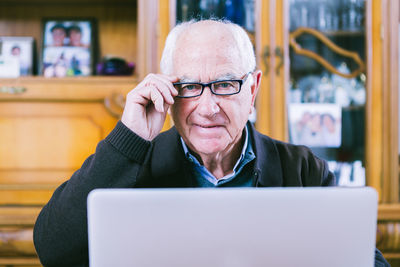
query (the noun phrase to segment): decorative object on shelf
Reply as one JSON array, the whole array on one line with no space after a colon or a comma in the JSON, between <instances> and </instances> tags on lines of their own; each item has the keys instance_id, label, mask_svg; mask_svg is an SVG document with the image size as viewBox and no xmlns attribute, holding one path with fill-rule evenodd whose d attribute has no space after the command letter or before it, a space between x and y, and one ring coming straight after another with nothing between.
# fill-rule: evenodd
<instances>
[{"instance_id":1,"label":"decorative object on shelf","mask_svg":"<svg viewBox=\"0 0 400 267\"><path fill-rule=\"evenodd\" d=\"M96 45L95 34L96 27L94 19L67 19L63 20L55 19L45 19L43 25L43 44L41 62L41 73L46 77L88 76L94 74L95 58L94 54Z\"/></svg>"},{"instance_id":2,"label":"decorative object on shelf","mask_svg":"<svg viewBox=\"0 0 400 267\"><path fill-rule=\"evenodd\" d=\"M33 59L34 41L33 37L0 37L0 78L15 78L21 76L33 75Z\"/></svg>"},{"instance_id":3,"label":"decorative object on shelf","mask_svg":"<svg viewBox=\"0 0 400 267\"><path fill-rule=\"evenodd\" d=\"M220 0L200 0L199 2L200 14L202 18L207 19L205 18L220 17L221 15L221 5ZM230 1L232 0L228 0L228 2Z\"/></svg>"},{"instance_id":4,"label":"decorative object on shelf","mask_svg":"<svg viewBox=\"0 0 400 267\"><path fill-rule=\"evenodd\" d=\"M312 147L340 147L341 143L342 129L342 112L340 106L333 104L317 104L314 103L310 104L289 104L288 112L289 116L290 138L292 143L296 144L305 145Z\"/></svg>"},{"instance_id":5,"label":"decorative object on shelf","mask_svg":"<svg viewBox=\"0 0 400 267\"><path fill-rule=\"evenodd\" d=\"M295 19L290 20L290 30L292 31L300 27L306 27L315 28L321 31L328 32L340 31L349 33L360 32L364 29L365 11L365 6L366 0L348 0L344 1L316 0L290 0L290 16Z\"/></svg>"},{"instance_id":6,"label":"decorative object on shelf","mask_svg":"<svg viewBox=\"0 0 400 267\"><path fill-rule=\"evenodd\" d=\"M290 45L294 50L295 53L299 54L313 59L319 63L331 72L346 78L352 78L356 77L365 71L365 64L358 54L359 53L346 50L338 46L334 43L322 33L312 28L301 27L290 33L289 40ZM300 44L296 42L296 38L304 34L308 34L312 35L318 39L332 50L337 53L345 57L351 58L358 64L359 68L355 70L350 73L343 73L341 72L325 59L313 51L302 48Z\"/></svg>"},{"instance_id":7,"label":"decorative object on shelf","mask_svg":"<svg viewBox=\"0 0 400 267\"><path fill-rule=\"evenodd\" d=\"M187 21L194 18L199 19L217 18L226 19L242 26L249 32L255 32L255 0L201 0L197 1L187 0L177 0L176 9L176 15L177 22Z\"/></svg>"},{"instance_id":8,"label":"decorative object on shelf","mask_svg":"<svg viewBox=\"0 0 400 267\"><path fill-rule=\"evenodd\" d=\"M334 103L344 108L349 107L359 107L364 105L366 101L365 74L361 74L359 77L350 79L324 71L320 76L316 75L309 75L301 78L297 81L291 81L291 85L289 93L289 103ZM350 73L345 63L343 62L336 68L343 73Z\"/></svg>"},{"instance_id":9,"label":"decorative object on shelf","mask_svg":"<svg viewBox=\"0 0 400 267\"><path fill-rule=\"evenodd\" d=\"M106 57L101 62L97 64L97 74L100 75L132 75L134 71L136 65L132 62L127 63L124 59L115 57Z\"/></svg>"},{"instance_id":10,"label":"decorative object on shelf","mask_svg":"<svg viewBox=\"0 0 400 267\"><path fill-rule=\"evenodd\" d=\"M28 89L22 86L10 86L2 85L4 86L0 86L0 94L6 94L17 95L25 93L27 90Z\"/></svg>"},{"instance_id":11,"label":"decorative object on shelf","mask_svg":"<svg viewBox=\"0 0 400 267\"><path fill-rule=\"evenodd\" d=\"M336 178L336 182L338 186L344 186L348 187L352 186L355 187L365 186L366 184L365 168L360 160L357 160L353 162L348 162L328 161L329 170L334 173Z\"/></svg>"}]
</instances>

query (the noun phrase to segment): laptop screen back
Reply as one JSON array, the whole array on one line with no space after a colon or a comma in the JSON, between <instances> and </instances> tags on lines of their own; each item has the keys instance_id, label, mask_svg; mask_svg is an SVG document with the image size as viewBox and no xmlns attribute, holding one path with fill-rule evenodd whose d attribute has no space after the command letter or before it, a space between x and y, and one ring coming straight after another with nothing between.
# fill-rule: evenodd
<instances>
[{"instance_id":1,"label":"laptop screen back","mask_svg":"<svg viewBox=\"0 0 400 267\"><path fill-rule=\"evenodd\" d=\"M251 188L209 189L200 188L196 189L102 189L91 192L88 198L89 252L91 267L109 266L132 266L165 267L190 266L194 267L215 266L238 267L279 266L283 267L302 266L348 267L361 266L373 266L377 215L377 194L372 188Z\"/></svg>"}]
</instances>

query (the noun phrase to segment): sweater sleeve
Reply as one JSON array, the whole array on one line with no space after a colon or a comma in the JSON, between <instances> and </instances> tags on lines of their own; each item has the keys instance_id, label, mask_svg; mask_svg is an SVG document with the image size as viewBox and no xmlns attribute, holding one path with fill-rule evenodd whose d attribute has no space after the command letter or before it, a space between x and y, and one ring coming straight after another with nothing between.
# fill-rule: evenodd
<instances>
[{"instance_id":1,"label":"sweater sleeve","mask_svg":"<svg viewBox=\"0 0 400 267\"><path fill-rule=\"evenodd\" d=\"M86 266L88 262L87 204L87 197L90 191L97 188L125 188L134 187L138 176L145 163L146 156L151 150L151 143L139 137L118 121L112 132L102 141L98 144L95 154L91 155L83 164L81 168L75 172L71 178L56 189L49 202L44 206L37 219L34 229L34 244L41 262L45 266Z\"/></svg>"}]
</instances>

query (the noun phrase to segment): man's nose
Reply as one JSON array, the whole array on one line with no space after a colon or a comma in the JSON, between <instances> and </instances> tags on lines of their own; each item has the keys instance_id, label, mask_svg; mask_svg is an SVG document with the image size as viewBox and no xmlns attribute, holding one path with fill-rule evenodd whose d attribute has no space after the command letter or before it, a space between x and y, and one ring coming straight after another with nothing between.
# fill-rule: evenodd
<instances>
[{"instance_id":1,"label":"man's nose","mask_svg":"<svg viewBox=\"0 0 400 267\"><path fill-rule=\"evenodd\" d=\"M217 97L219 96L214 95L211 91L211 87L205 87L202 94L199 99L199 102L197 108L200 115L208 117L214 115L220 111L220 108L218 104Z\"/></svg>"}]
</instances>

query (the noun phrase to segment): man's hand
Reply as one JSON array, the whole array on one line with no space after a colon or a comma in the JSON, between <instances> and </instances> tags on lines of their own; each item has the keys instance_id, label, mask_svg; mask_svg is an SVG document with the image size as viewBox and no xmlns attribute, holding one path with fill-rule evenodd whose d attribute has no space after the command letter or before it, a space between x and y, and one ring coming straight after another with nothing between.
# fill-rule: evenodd
<instances>
[{"instance_id":1,"label":"man's hand","mask_svg":"<svg viewBox=\"0 0 400 267\"><path fill-rule=\"evenodd\" d=\"M177 91L173 86L172 82L177 82L178 78L174 76L170 76L159 74L148 74L145 78L137 87L128 93L124 110L121 120L124 125L141 137L150 141L154 139L160 132L164 124L167 112L169 108L174 102L173 97L177 95Z\"/></svg>"}]
</instances>

